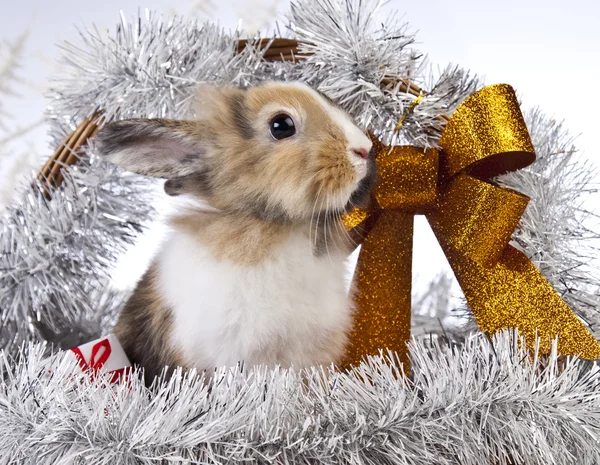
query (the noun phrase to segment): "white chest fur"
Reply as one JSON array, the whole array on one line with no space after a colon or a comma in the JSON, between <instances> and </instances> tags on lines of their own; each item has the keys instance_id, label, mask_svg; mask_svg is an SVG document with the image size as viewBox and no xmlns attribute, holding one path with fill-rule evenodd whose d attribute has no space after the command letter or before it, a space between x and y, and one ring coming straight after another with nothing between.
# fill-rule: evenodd
<instances>
[{"instance_id":1,"label":"white chest fur","mask_svg":"<svg viewBox=\"0 0 600 465\"><path fill-rule=\"evenodd\" d=\"M294 232L277 252L275 257L253 267L236 264L226 260L218 260L196 239L182 232L175 232L159 256L159 285L161 294L173 312L173 331L170 342L181 352L186 364L201 369L211 369L216 366L233 365L243 360L246 365L263 364L301 367L336 362L341 357L351 323L351 309L344 281L345 257L333 254L316 257L310 253L308 238L303 232Z\"/></svg>"}]
</instances>

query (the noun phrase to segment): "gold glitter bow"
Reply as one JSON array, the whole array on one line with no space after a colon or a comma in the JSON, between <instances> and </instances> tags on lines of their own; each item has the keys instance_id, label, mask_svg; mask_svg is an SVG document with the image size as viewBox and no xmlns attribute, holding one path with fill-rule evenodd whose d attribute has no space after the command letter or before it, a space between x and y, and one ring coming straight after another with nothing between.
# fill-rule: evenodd
<instances>
[{"instance_id":1,"label":"gold glitter bow","mask_svg":"<svg viewBox=\"0 0 600 465\"><path fill-rule=\"evenodd\" d=\"M513 89L506 84L487 87L473 94L458 107L447 124L439 143L441 150L424 150L411 146L386 147L372 135L379 176L369 209L352 211L344 220L351 233L363 241L355 273L356 311L353 329L343 365L358 364L365 355L378 353L380 348L388 348L397 352L408 369L408 357L406 344L410 338L413 217L417 214L425 214L454 272L480 329L490 334L504 328L515 328L531 342L539 335L542 351L549 351L552 338L558 336L558 352L564 355L576 355L590 359L600 358L600 345L553 288L523 253L508 244L529 200L527 196L489 182L497 175L523 168L535 161L535 153Z\"/></svg>"}]
</instances>

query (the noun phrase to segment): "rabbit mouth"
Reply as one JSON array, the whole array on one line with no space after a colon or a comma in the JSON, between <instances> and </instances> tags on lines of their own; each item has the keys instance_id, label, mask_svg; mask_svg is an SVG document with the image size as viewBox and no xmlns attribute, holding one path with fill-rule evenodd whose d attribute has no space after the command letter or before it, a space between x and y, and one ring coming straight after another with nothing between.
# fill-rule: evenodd
<instances>
[{"instance_id":1,"label":"rabbit mouth","mask_svg":"<svg viewBox=\"0 0 600 465\"><path fill-rule=\"evenodd\" d=\"M376 165L373 159L369 159L365 176L360 180L352 192L344 210L349 211L356 207L367 207L371 193L375 185L377 178L377 174Z\"/></svg>"}]
</instances>

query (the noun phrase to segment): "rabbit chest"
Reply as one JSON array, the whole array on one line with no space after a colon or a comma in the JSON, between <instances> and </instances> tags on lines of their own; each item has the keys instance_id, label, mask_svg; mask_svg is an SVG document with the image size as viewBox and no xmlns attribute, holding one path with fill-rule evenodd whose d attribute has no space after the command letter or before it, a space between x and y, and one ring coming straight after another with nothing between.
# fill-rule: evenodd
<instances>
[{"instance_id":1,"label":"rabbit chest","mask_svg":"<svg viewBox=\"0 0 600 465\"><path fill-rule=\"evenodd\" d=\"M342 355L351 323L352 310L347 293L345 255L332 253L316 257L311 251L307 232L297 231L292 233L271 256L256 266L241 265L225 259L216 259L208 248L195 238L182 232L175 232L158 258L158 290L172 315L171 344L179 353L187 365L202 369L211 369L216 366L233 365L242 361L247 365L262 364L300 367L337 362Z\"/></svg>"}]
</instances>

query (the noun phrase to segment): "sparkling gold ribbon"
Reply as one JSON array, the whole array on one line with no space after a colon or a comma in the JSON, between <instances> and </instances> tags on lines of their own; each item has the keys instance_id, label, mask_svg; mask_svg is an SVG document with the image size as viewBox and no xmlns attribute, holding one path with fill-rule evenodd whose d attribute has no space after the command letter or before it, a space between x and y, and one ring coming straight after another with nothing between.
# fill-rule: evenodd
<instances>
[{"instance_id":1,"label":"sparkling gold ribbon","mask_svg":"<svg viewBox=\"0 0 600 465\"><path fill-rule=\"evenodd\" d=\"M535 161L535 153L513 89L502 84L484 88L466 99L453 114L440 139L441 150L424 150L411 146L385 147L372 135L379 175L369 209L352 211L345 219L346 225L362 244L355 274L356 311L353 329L343 365L358 364L364 356L378 353L379 349L388 348L397 352L408 369L407 343L410 338L413 218L415 214L425 214L454 272L477 322L483 332L492 333L504 328L518 328L530 343L540 336L540 350L548 352L552 341L558 335L558 352L564 355L577 355L589 359L600 358L600 345L564 301L523 253L508 244L529 201L527 197L515 191L492 184L490 180L498 175L525 167Z\"/></svg>"}]
</instances>

